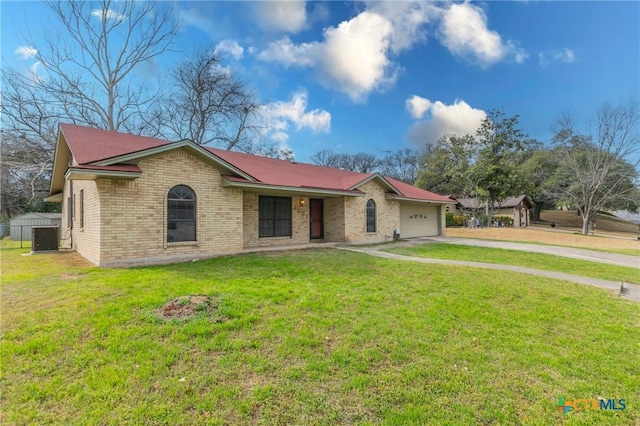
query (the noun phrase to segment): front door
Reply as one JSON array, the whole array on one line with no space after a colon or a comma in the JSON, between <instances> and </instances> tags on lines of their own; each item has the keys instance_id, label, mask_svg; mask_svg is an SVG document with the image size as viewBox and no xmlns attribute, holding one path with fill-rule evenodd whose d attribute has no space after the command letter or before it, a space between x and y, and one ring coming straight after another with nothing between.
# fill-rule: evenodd
<instances>
[{"instance_id":1,"label":"front door","mask_svg":"<svg viewBox=\"0 0 640 426\"><path fill-rule=\"evenodd\" d=\"M323 215L323 199L310 199L310 239L323 239L324 235L323 222L324 222Z\"/></svg>"}]
</instances>

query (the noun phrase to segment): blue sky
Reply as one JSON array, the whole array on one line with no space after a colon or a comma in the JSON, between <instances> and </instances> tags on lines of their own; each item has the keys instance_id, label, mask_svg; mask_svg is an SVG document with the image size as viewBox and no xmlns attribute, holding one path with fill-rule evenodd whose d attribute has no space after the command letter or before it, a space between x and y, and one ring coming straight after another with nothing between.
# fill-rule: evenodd
<instances>
[{"instance_id":1,"label":"blue sky","mask_svg":"<svg viewBox=\"0 0 640 426\"><path fill-rule=\"evenodd\" d=\"M313 153L326 148L348 153L367 152L379 155L407 147L420 147L444 133L473 133L486 111L495 107L509 115L520 115L521 128L531 136L547 143L552 135L551 125L565 111L585 121L602 102L621 103L640 95L640 2L534 1L496 2L211 2L171 2L179 14L182 30L179 44L185 53L194 47L215 49L226 56L226 66L249 84L263 104L262 119L269 129L264 136L292 149L298 161L307 161ZM0 7L2 30L2 63L28 69L34 62L21 35L36 34L52 25L47 7L37 2L1 2ZM179 54L164 56L152 69L170 69L180 58Z\"/></svg>"}]
</instances>

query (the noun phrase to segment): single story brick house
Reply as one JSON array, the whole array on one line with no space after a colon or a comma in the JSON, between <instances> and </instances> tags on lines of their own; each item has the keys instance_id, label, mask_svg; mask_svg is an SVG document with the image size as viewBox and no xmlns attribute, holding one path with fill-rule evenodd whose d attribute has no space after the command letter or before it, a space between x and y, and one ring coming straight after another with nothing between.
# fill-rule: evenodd
<instances>
[{"instance_id":1,"label":"single story brick house","mask_svg":"<svg viewBox=\"0 0 640 426\"><path fill-rule=\"evenodd\" d=\"M256 247L308 243L314 241L353 243L372 243L390 240L398 228L401 237L444 235L445 206L455 204L453 200L374 173L360 173L204 147L187 140L175 142L61 123L55 153L50 195L47 200L62 203L62 242L96 265L110 267L172 262L239 252Z\"/></svg>"},{"instance_id":2,"label":"single story brick house","mask_svg":"<svg viewBox=\"0 0 640 426\"><path fill-rule=\"evenodd\" d=\"M532 204L528 196L523 194L515 197L511 197L496 205L492 215L498 215L511 216L513 219L513 227L522 227L530 225L530 211ZM468 216L473 214L478 211L483 214L486 209L486 202L472 198L459 198L454 201L456 201L456 209L459 214Z\"/></svg>"}]
</instances>

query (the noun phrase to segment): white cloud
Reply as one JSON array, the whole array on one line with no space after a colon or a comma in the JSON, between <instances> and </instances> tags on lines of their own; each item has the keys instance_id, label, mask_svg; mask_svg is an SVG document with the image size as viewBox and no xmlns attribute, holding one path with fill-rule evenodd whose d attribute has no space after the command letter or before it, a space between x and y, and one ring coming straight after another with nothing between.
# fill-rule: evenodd
<instances>
[{"instance_id":1,"label":"white cloud","mask_svg":"<svg viewBox=\"0 0 640 426\"><path fill-rule=\"evenodd\" d=\"M35 58L38 52L36 48L35 47L27 46L20 46L14 51L14 55L19 57L20 59L25 60Z\"/></svg>"},{"instance_id":2,"label":"white cloud","mask_svg":"<svg viewBox=\"0 0 640 426\"><path fill-rule=\"evenodd\" d=\"M426 40L425 25L440 14L440 9L428 2L369 2L366 9L356 16L337 25L325 28L322 41L318 41L296 44L287 36L271 43L258 56L260 60L278 62L286 66L313 67L323 85L344 93L354 102L365 102L369 94L374 91L381 91L395 83L399 69L390 56L412 47L416 43Z\"/></svg>"},{"instance_id":3,"label":"white cloud","mask_svg":"<svg viewBox=\"0 0 640 426\"><path fill-rule=\"evenodd\" d=\"M315 67L324 86L332 87L347 94L353 102L363 102L371 91L382 88L385 84L394 82L396 77L395 68L387 56L392 29L390 21L380 15L369 12L363 12L350 20L341 22L338 26L325 29L323 42L317 42L294 44L287 36L272 43L257 57L262 60L279 62L286 66Z\"/></svg>"},{"instance_id":4,"label":"white cloud","mask_svg":"<svg viewBox=\"0 0 640 426\"><path fill-rule=\"evenodd\" d=\"M278 142L283 143L287 141L289 137L288 135L289 127L293 126L296 131L307 129L314 133L326 133L330 132L331 124L331 114L325 110L315 109L307 112L307 95L306 91L302 90L293 93L289 101L278 101L263 106L260 112L261 119L264 121L263 125L266 129L265 136Z\"/></svg>"},{"instance_id":5,"label":"white cloud","mask_svg":"<svg viewBox=\"0 0 640 426\"><path fill-rule=\"evenodd\" d=\"M409 140L421 146L434 143L442 136L446 134L454 134L459 135L474 134L480 125L482 120L486 117L486 113L482 110L473 108L468 104L461 100L456 100L452 105L447 105L439 101L432 102L429 100L418 96L414 96L406 101L406 107L414 117L418 116L422 117L427 111L430 116L426 119L415 123L410 127L408 136ZM414 116L414 113L423 112Z\"/></svg>"},{"instance_id":6,"label":"white cloud","mask_svg":"<svg viewBox=\"0 0 640 426\"><path fill-rule=\"evenodd\" d=\"M439 26L438 36L443 45L456 55L485 67L506 59L521 63L527 58L527 53L514 45L512 41L504 41L498 33L487 28L487 18L483 10L469 3L455 4L445 7L429 2L420 1L384 2L370 1L365 4L365 10L350 19L324 29L322 40L296 43L287 35L268 44L257 56L262 61L277 62L288 67L310 67L315 71L321 84L344 93L354 102L365 102L373 91L383 91L394 84L401 69L393 58L401 52L410 49L415 45L426 41L428 26Z\"/></svg>"},{"instance_id":7,"label":"white cloud","mask_svg":"<svg viewBox=\"0 0 640 426\"><path fill-rule=\"evenodd\" d=\"M271 32L278 32L282 31L286 32L295 33L299 31L305 27L307 20L306 5L305 1L296 0L294 1L262 1L255 3L254 10L257 23L263 30Z\"/></svg>"},{"instance_id":8,"label":"white cloud","mask_svg":"<svg viewBox=\"0 0 640 426\"><path fill-rule=\"evenodd\" d=\"M551 50L539 53L539 64L541 67L545 67L555 62L560 62L570 64L576 62L575 52L571 49L565 48L563 49Z\"/></svg>"},{"instance_id":9,"label":"white cloud","mask_svg":"<svg viewBox=\"0 0 640 426\"><path fill-rule=\"evenodd\" d=\"M418 119L423 117L426 112L432 104L428 99L415 95L405 101L406 108L412 117Z\"/></svg>"},{"instance_id":10,"label":"white cloud","mask_svg":"<svg viewBox=\"0 0 640 426\"><path fill-rule=\"evenodd\" d=\"M91 12L91 16L96 17L103 20L103 17L108 20L113 19L119 21L123 21L128 18L124 15L116 12L111 9L95 9Z\"/></svg>"},{"instance_id":11,"label":"white cloud","mask_svg":"<svg viewBox=\"0 0 640 426\"><path fill-rule=\"evenodd\" d=\"M316 42L308 43L302 43L296 46L287 35L285 37L270 43L267 48L258 54L258 59L269 62L278 62L286 66L295 66L306 67L315 65L315 63L319 61L322 45Z\"/></svg>"},{"instance_id":12,"label":"white cloud","mask_svg":"<svg viewBox=\"0 0 640 426\"><path fill-rule=\"evenodd\" d=\"M340 23L338 27L325 30L325 39L321 69L321 76L328 85L335 85L349 96L353 102L363 102L371 91L379 90L387 84L395 83L396 75L395 68L387 56L390 43L390 36L393 30L390 22L380 15L369 12L364 12L351 20Z\"/></svg>"},{"instance_id":13,"label":"white cloud","mask_svg":"<svg viewBox=\"0 0 640 426\"><path fill-rule=\"evenodd\" d=\"M441 42L450 52L459 57L485 68L510 57L518 63L524 62L528 55L524 50L516 47L511 40L504 41L498 32L490 30L487 26L487 18L483 9L470 3L462 3L460 4L453 4L445 11L439 27L438 36Z\"/></svg>"},{"instance_id":14,"label":"white cloud","mask_svg":"<svg viewBox=\"0 0 640 426\"><path fill-rule=\"evenodd\" d=\"M393 30L390 36L390 44L391 50L395 53L410 48L418 42L422 42L426 40L425 24L435 20L442 14L441 9L433 3L424 1L415 2L407 1L388 2L372 1L368 3L370 11L385 17L392 25Z\"/></svg>"},{"instance_id":15,"label":"white cloud","mask_svg":"<svg viewBox=\"0 0 640 426\"><path fill-rule=\"evenodd\" d=\"M236 40L225 39L216 45L214 52L216 54L223 53L223 54L227 53L231 55L236 61L242 58L244 53L244 48L238 44Z\"/></svg>"}]
</instances>

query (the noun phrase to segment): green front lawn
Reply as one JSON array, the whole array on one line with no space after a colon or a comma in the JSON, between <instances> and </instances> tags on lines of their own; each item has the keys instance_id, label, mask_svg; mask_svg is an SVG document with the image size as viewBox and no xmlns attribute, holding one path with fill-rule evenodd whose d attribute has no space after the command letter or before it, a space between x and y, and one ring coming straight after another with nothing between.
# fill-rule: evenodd
<instances>
[{"instance_id":1,"label":"green front lawn","mask_svg":"<svg viewBox=\"0 0 640 426\"><path fill-rule=\"evenodd\" d=\"M479 262L511 265L590 277L617 282L640 283L640 269L636 268L605 264L539 253L532 253L523 251L440 243L428 243L423 245L404 247L397 247L383 250L390 252L403 255L431 258Z\"/></svg>"},{"instance_id":2,"label":"green front lawn","mask_svg":"<svg viewBox=\"0 0 640 426\"><path fill-rule=\"evenodd\" d=\"M633 424L640 416L638 331L640 326L640 307L600 289L499 271L399 262L331 249L235 256L166 266L111 270L73 266L74 255L20 256L20 249L2 249L1 424L444 424ZM175 297L190 294L212 295L220 309L213 318L201 313L191 320L160 320L156 310ZM598 398L626 398L625 411L577 411L564 415L555 408L559 398Z\"/></svg>"}]
</instances>

